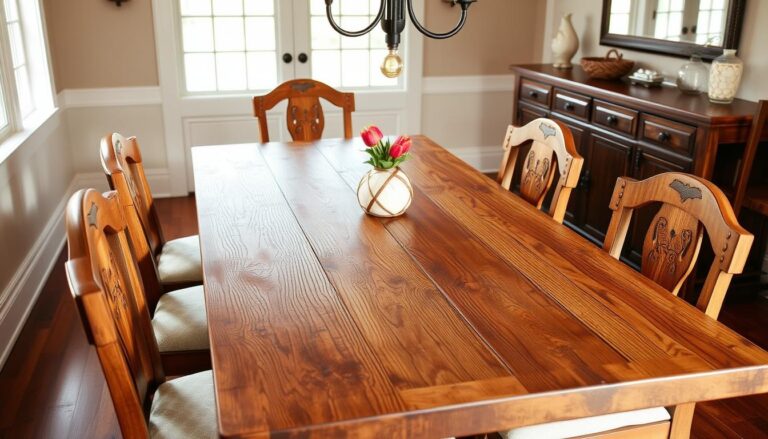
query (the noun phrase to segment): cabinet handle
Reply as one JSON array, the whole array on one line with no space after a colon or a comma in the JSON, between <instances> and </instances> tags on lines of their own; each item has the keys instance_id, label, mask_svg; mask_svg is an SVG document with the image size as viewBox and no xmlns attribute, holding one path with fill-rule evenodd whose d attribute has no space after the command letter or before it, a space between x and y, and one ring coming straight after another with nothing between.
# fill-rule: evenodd
<instances>
[{"instance_id":1,"label":"cabinet handle","mask_svg":"<svg viewBox=\"0 0 768 439\"><path fill-rule=\"evenodd\" d=\"M303 64L307 62L308 60L308 55L305 53L300 53L297 58L299 62Z\"/></svg>"},{"instance_id":2,"label":"cabinet handle","mask_svg":"<svg viewBox=\"0 0 768 439\"><path fill-rule=\"evenodd\" d=\"M532 90L530 91L529 91L528 95L533 98L537 98L538 97L538 93L536 91Z\"/></svg>"},{"instance_id":3,"label":"cabinet handle","mask_svg":"<svg viewBox=\"0 0 768 439\"><path fill-rule=\"evenodd\" d=\"M660 131L657 137L657 138L659 142L667 142L671 137L669 133L665 131Z\"/></svg>"},{"instance_id":4,"label":"cabinet handle","mask_svg":"<svg viewBox=\"0 0 768 439\"><path fill-rule=\"evenodd\" d=\"M618 122L618 118L614 115L608 115L606 118L606 122L611 125L613 125L617 123Z\"/></svg>"},{"instance_id":5,"label":"cabinet handle","mask_svg":"<svg viewBox=\"0 0 768 439\"><path fill-rule=\"evenodd\" d=\"M572 111L574 110L574 106L573 103L569 102L566 102L564 105L564 109L568 111Z\"/></svg>"},{"instance_id":6,"label":"cabinet handle","mask_svg":"<svg viewBox=\"0 0 768 439\"><path fill-rule=\"evenodd\" d=\"M293 60L293 58L292 54L288 53L284 53L282 57L283 62L287 64L291 63Z\"/></svg>"}]
</instances>

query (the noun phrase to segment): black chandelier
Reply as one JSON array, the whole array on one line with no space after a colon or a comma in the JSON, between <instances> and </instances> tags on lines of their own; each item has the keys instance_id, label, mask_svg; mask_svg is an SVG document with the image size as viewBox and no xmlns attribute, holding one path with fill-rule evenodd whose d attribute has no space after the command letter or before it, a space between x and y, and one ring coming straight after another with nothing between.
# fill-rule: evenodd
<instances>
[{"instance_id":1,"label":"black chandelier","mask_svg":"<svg viewBox=\"0 0 768 439\"><path fill-rule=\"evenodd\" d=\"M408 14L414 26L420 32L426 36L435 39L445 39L456 35L466 23L469 6L477 0L450 0L452 6L459 5L461 9L459 21L453 29L444 33L435 33L428 30L419 22L414 12L412 0L381 0L381 5L378 13L373 22L367 27L358 31L347 31L340 27L335 21L332 14L332 8L333 0L325 0L326 6L326 14L333 29L343 36L352 37L358 37L369 33L381 22L382 28L386 34L386 41L389 51L382 63L381 70L384 75L390 78L394 78L400 75L404 64L398 53L398 48L401 40L400 36L405 27L405 7L407 3Z\"/></svg>"}]
</instances>

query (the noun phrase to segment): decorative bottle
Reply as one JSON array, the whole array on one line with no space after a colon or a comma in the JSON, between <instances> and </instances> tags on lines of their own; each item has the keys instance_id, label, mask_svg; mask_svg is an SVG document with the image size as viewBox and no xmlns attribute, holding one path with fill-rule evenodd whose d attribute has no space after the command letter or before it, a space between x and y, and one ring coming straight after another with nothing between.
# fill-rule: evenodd
<instances>
[{"instance_id":1,"label":"decorative bottle","mask_svg":"<svg viewBox=\"0 0 768 439\"><path fill-rule=\"evenodd\" d=\"M736 50L732 49L725 49L723 55L715 59L710 70L708 95L711 102L725 104L731 103L735 97L740 84L744 66L742 61L736 55Z\"/></svg>"},{"instance_id":2,"label":"decorative bottle","mask_svg":"<svg viewBox=\"0 0 768 439\"><path fill-rule=\"evenodd\" d=\"M678 73L677 84L678 89L683 93L688 94L698 94L707 91L709 71L707 67L702 61L701 57L697 55L693 55L688 63L684 64L680 69Z\"/></svg>"},{"instance_id":3,"label":"decorative bottle","mask_svg":"<svg viewBox=\"0 0 768 439\"><path fill-rule=\"evenodd\" d=\"M571 60L579 48L579 40L571 21L571 13L563 15L557 34L553 39L551 44L552 54L554 59L553 64L554 68L567 69L572 68Z\"/></svg>"}]
</instances>

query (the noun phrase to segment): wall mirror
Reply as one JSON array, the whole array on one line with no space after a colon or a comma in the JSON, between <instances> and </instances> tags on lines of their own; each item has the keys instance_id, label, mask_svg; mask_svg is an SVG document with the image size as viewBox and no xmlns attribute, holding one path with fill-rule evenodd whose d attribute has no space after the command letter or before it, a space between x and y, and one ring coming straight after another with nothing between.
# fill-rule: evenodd
<instances>
[{"instance_id":1,"label":"wall mirror","mask_svg":"<svg viewBox=\"0 0 768 439\"><path fill-rule=\"evenodd\" d=\"M745 5L745 0L603 0L601 35L600 44L684 57L696 54L706 59L713 59L721 54L724 48L738 48Z\"/></svg>"}]
</instances>

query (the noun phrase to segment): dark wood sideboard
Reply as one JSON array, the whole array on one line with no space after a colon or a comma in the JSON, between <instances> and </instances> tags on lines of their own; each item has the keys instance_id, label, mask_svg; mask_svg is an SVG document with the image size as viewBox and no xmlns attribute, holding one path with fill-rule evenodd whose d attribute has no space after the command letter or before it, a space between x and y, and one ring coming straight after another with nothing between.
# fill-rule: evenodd
<instances>
[{"instance_id":1,"label":"dark wood sideboard","mask_svg":"<svg viewBox=\"0 0 768 439\"><path fill-rule=\"evenodd\" d=\"M584 156L585 163L579 185L572 195L566 216L566 224L597 244L602 244L612 214L608 206L617 177L622 176L644 179L656 174L669 171L688 172L715 181L728 192L735 175L738 160L748 135L753 115L757 107L755 102L737 100L728 105L711 104L705 95L692 96L682 94L674 87L648 88L631 85L627 82L590 79L579 66L566 70L556 69L550 65L519 65L510 67L516 76L516 92L514 104L514 124L521 125L541 116L559 120L571 128L578 151ZM656 212L652 207L638 214L628 239L623 258L635 266L639 264L644 234ZM757 239L751 256L753 268L758 272L765 252L765 238ZM749 219L745 226L759 237L765 227L761 221ZM518 168L522 166L523 160L518 160ZM520 176L520 168L514 174Z\"/></svg>"}]
</instances>

